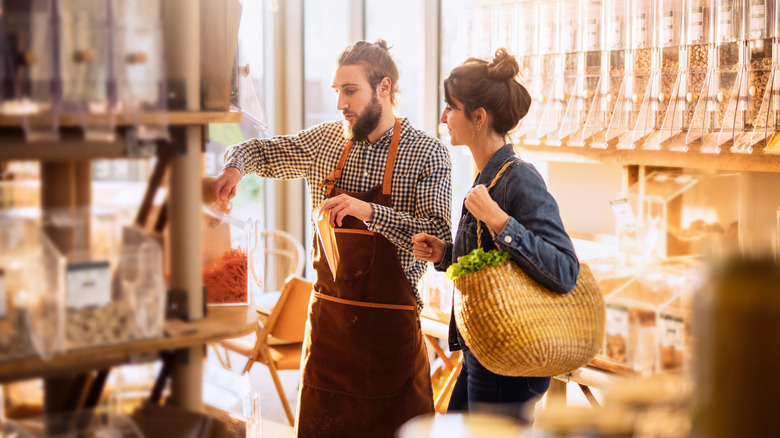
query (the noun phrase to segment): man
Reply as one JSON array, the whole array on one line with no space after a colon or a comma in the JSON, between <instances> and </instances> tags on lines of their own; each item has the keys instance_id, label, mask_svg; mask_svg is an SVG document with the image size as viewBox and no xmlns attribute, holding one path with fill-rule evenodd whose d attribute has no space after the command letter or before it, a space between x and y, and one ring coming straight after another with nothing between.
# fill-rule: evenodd
<instances>
[{"instance_id":1,"label":"man","mask_svg":"<svg viewBox=\"0 0 780 438\"><path fill-rule=\"evenodd\" d=\"M451 164L445 145L393 115L398 78L397 68L383 39L372 43L362 41L346 48L338 58L333 84L345 120L320 124L294 135L249 140L226 151L226 164L214 184L215 198L226 200L235 195L235 187L243 174L251 172L264 177L284 179L306 178L313 206L319 206L313 217L328 213L340 259L333 273L325 255L328 250L318 238L314 238L312 258L317 277L309 310L296 423L296 437L392 437L399 426L416 415L434 412L429 367L418 318L421 302L415 286L427 267L424 262L413 259L411 236L423 231L450 240Z\"/></svg>"}]
</instances>

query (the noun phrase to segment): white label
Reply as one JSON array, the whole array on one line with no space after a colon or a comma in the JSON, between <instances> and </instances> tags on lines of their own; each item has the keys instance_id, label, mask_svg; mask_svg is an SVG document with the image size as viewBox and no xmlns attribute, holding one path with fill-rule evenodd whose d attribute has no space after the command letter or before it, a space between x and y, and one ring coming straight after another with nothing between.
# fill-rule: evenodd
<instances>
[{"instance_id":1,"label":"white label","mask_svg":"<svg viewBox=\"0 0 780 438\"><path fill-rule=\"evenodd\" d=\"M661 44L668 44L672 43L676 39L675 26L675 19L673 10L669 10L662 13L662 39Z\"/></svg>"},{"instance_id":2,"label":"white label","mask_svg":"<svg viewBox=\"0 0 780 438\"><path fill-rule=\"evenodd\" d=\"M683 318L669 315L662 315L659 322L660 334L660 345L663 347L672 347L679 350L684 349L685 343L684 323Z\"/></svg>"},{"instance_id":3,"label":"white label","mask_svg":"<svg viewBox=\"0 0 780 438\"><path fill-rule=\"evenodd\" d=\"M611 29L611 33L612 41L610 42L611 46L610 48L621 48L623 41L621 41L621 16L613 16L611 23L612 28Z\"/></svg>"},{"instance_id":4,"label":"white label","mask_svg":"<svg viewBox=\"0 0 780 438\"><path fill-rule=\"evenodd\" d=\"M593 18L588 20L587 24L586 45L586 50L598 50L600 41L599 40L599 24L597 18Z\"/></svg>"},{"instance_id":5,"label":"white label","mask_svg":"<svg viewBox=\"0 0 780 438\"><path fill-rule=\"evenodd\" d=\"M635 40L633 43L633 47L641 47L647 44L647 21L645 13L640 13L637 17L635 31Z\"/></svg>"},{"instance_id":6,"label":"white label","mask_svg":"<svg viewBox=\"0 0 780 438\"><path fill-rule=\"evenodd\" d=\"M637 222L636 217L632 209L630 204L626 198L623 198L610 202L611 207L618 227L627 227L636 225Z\"/></svg>"},{"instance_id":7,"label":"white label","mask_svg":"<svg viewBox=\"0 0 780 438\"><path fill-rule=\"evenodd\" d=\"M766 27L766 8L763 0L752 0L750 8L750 38L756 38L765 37Z\"/></svg>"},{"instance_id":8,"label":"white label","mask_svg":"<svg viewBox=\"0 0 780 438\"><path fill-rule=\"evenodd\" d=\"M82 263L69 265L67 271L67 307L76 310L86 307L95 306L101 307L110 304L111 294L111 277L108 262L95 262L93 263Z\"/></svg>"},{"instance_id":9,"label":"white label","mask_svg":"<svg viewBox=\"0 0 780 438\"><path fill-rule=\"evenodd\" d=\"M732 9L731 5L721 5L718 10L718 20L720 27L718 34L722 37L733 37L733 24Z\"/></svg>"},{"instance_id":10,"label":"white label","mask_svg":"<svg viewBox=\"0 0 780 438\"><path fill-rule=\"evenodd\" d=\"M6 300L7 298L5 282L5 277L2 271L0 271L0 318L6 317L7 310L6 307Z\"/></svg>"},{"instance_id":11,"label":"white label","mask_svg":"<svg viewBox=\"0 0 780 438\"><path fill-rule=\"evenodd\" d=\"M704 32L704 18L703 7L697 7L691 13L690 23L689 30L689 41L694 42L698 41L703 38Z\"/></svg>"},{"instance_id":12,"label":"white label","mask_svg":"<svg viewBox=\"0 0 780 438\"><path fill-rule=\"evenodd\" d=\"M608 304L606 306L606 333L610 335L620 335L628 338L629 324L628 311L627 307Z\"/></svg>"}]
</instances>

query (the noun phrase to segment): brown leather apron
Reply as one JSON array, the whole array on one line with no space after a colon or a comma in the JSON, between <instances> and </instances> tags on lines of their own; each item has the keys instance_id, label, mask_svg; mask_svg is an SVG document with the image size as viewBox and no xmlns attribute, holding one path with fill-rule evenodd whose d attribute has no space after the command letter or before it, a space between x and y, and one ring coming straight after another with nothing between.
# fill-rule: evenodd
<instances>
[{"instance_id":1,"label":"brown leather apron","mask_svg":"<svg viewBox=\"0 0 780 438\"><path fill-rule=\"evenodd\" d=\"M314 267L317 273L304 343L301 384L296 425L296 437L393 437L396 430L407 420L417 415L433 412L433 397L426 349L418 322L418 311L414 293L399 261L395 245L382 235L369 231L363 221L349 215L335 231L340 260L334 280L318 237L314 238ZM391 207L391 179L401 128L397 119L385 169L384 183L366 192L354 193L338 190L334 185L340 175L352 144L347 144L336 168L322 185L328 185L328 198L343 193L361 200Z\"/></svg>"}]
</instances>

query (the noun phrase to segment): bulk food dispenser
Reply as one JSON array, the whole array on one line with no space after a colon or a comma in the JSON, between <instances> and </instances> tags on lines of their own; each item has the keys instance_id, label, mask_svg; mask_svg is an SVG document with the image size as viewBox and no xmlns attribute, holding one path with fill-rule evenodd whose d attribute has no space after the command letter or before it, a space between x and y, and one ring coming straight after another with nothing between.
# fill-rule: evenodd
<instances>
[{"instance_id":1,"label":"bulk food dispenser","mask_svg":"<svg viewBox=\"0 0 780 438\"><path fill-rule=\"evenodd\" d=\"M723 145L734 138L735 133L744 130L746 105L739 96L747 97L747 89L745 80L746 72L746 47L744 37L743 8L742 0L715 0L715 43L716 65L710 64L711 68L709 75L708 94L701 125L701 152L712 153L720 153ZM695 116L695 121L699 123L699 117ZM702 108L701 101L697 111Z\"/></svg>"},{"instance_id":2,"label":"bulk food dispenser","mask_svg":"<svg viewBox=\"0 0 780 438\"><path fill-rule=\"evenodd\" d=\"M609 142L625 130L628 121L620 118L625 116L623 111L615 112L618 101L624 99L625 89L625 73L626 61L630 55L630 24L627 12L628 8L628 0L604 0L604 8L606 53L603 66L602 78L592 106L592 111L588 118L588 125L586 129L593 132L592 140L590 144L593 148L606 148Z\"/></svg>"},{"instance_id":3,"label":"bulk food dispenser","mask_svg":"<svg viewBox=\"0 0 780 438\"><path fill-rule=\"evenodd\" d=\"M167 120L168 98L166 85L165 62L163 55L162 24L161 17L160 0L113 0L111 4L111 10L113 54L113 70L115 75L117 104L120 111L135 125L138 138L143 140L169 139ZM184 90L171 90L174 95L181 95Z\"/></svg>"},{"instance_id":4,"label":"bulk food dispenser","mask_svg":"<svg viewBox=\"0 0 780 438\"><path fill-rule=\"evenodd\" d=\"M576 98L578 102L572 101L566 115L564 123L577 123L567 141L568 146L584 146L587 139L605 127L605 111L594 104L599 93L600 85L606 73L606 42L604 37L605 23L605 0L582 0L581 37L582 41L583 55L580 59L580 69L575 90L578 94Z\"/></svg>"},{"instance_id":5,"label":"bulk food dispenser","mask_svg":"<svg viewBox=\"0 0 780 438\"><path fill-rule=\"evenodd\" d=\"M672 151L687 152L689 142L694 141L700 135L697 130L690 131L700 96L707 96L706 80L709 67L710 52L714 50L710 0L688 0L684 5L685 10L684 19L684 43L681 48L680 61L680 71L677 88L673 94L667 112L672 111L665 120L661 132L659 141L666 144L667 149Z\"/></svg>"},{"instance_id":6,"label":"bulk food dispenser","mask_svg":"<svg viewBox=\"0 0 780 438\"><path fill-rule=\"evenodd\" d=\"M115 117L114 104L115 96L110 96L109 85L113 80L110 67L111 55L109 32L109 2L105 0L60 0L59 5L60 37L58 44L60 66L62 81L62 111L80 121L84 134L84 138L89 141L112 141L115 136Z\"/></svg>"},{"instance_id":7,"label":"bulk food dispenser","mask_svg":"<svg viewBox=\"0 0 780 438\"><path fill-rule=\"evenodd\" d=\"M17 84L14 90L19 92L12 99L8 99L3 103L2 114L21 119L26 138L30 141L46 140L50 141L58 138L60 104L61 92L60 73L57 62L55 46L56 41L54 31L57 26L56 2L50 0L6 1L0 18L3 22L7 47L15 68Z\"/></svg>"},{"instance_id":8,"label":"bulk food dispenser","mask_svg":"<svg viewBox=\"0 0 780 438\"><path fill-rule=\"evenodd\" d=\"M563 54L562 98L556 108L559 113L554 115L559 121L557 128L546 137L545 144L549 146L558 146L562 145L562 140L579 128L587 114L586 103L592 99L583 96L585 62L581 36L584 28L581 22L583 14L581 0L563 0L561 12L560 41Z\"/></svg>"},{"instance_id":9,"label":"bulk food dispenser","mask_svg":"<svg viewBox=\"0 0 780 438\"><path fill-rule=\"evenodd\" d=\"M652 126L652 129L642 144L642 149L660 150L662 142L668 139L673 131L679 132L682 118L682 109L678 102L683 103L679 91L681 83L682 70L680 64L685 58L683 40L683 2L676 0L657 0L656 30L658 49L656 53L655 68L651 81L651 87L653 92L646 96L647 114L646 127Z\"/></svg>"},{"instance_id":10,"label":"bulk food dispenser","mask_svg":"<svg viewBox=\"0 0 780 438\"><path fill-rule=\"evenodd\" d=\"M747 120L744 132L736 135L731 151L737 153L752 153L758 143L772 137L777 129L777 119L780 109L777 71L777 50L776 46L777 36L777 2L770 0L749 0L746 15L746 33L748 62L747 67Z\"/></svg>"},{"instance_id":11,"label":"bulk food dispenser","mask_svg":"<svg viewBox=\"0 0 780 438\"><path fill-rule=\"evenodd\" d=\"M523 143L531 145L539 145L543 138L558 128L564 110L563 103L563 54L561 50L559 27L562 4L560 0L545 1L541 0L538 4L537 34L538 38L539 67L541 83L537 87L541 93L533 97L535 103L543 109L537 125L529 128L522 140Z\"/></svg>"},{"instance_id":12,"label":"bulk food dispenser","mask_svg":"<svg viewBox=\"0 0 780 438\"><path fill-rule=\"evenodd\" d=\"M627 129L618 136L617 148L622 149L634 149L639 142L652 130L653 121L649 114L652 110L650 104L652 91L650 78L656 66L652 62L658 58L654 54L656 50L656 0L630 0L631 29L632 33L630 66L627 70L625 94L621 102L623 115L628 124Z\"/></svg>"},{"instance_id":13,"label":"bulk food dispenser","mask_svg":"<svg viewBox=\"0 0 780 438\"><path fill-rule=\"evenodd\" d=\"M517 58L520 69L520 80L531 96L532 102L526 115L520 122L512 135L513 141L520 142L529 131L536 129L542 114L543 106L538 98L542 93L542 72L539 60L537 37L537 31L541 26L537 19L539 0L525 0L518 4L519 10L517 16Z\"/></svg>"}]
</instances>

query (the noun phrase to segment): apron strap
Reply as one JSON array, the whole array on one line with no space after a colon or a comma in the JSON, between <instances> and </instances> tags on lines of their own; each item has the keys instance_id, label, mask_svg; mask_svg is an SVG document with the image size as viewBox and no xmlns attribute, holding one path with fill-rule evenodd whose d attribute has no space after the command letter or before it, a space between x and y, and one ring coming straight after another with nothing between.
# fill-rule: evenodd
<instances>
[{"instance_id":1,"label":"apron strap","mask_svg":"<svg viewBox=\"0 0 780 438\"><path fill-rule=\"evenodd\" d=\"M400 138L401 124L400 120L396 118L395 121L394 131L387 159L383 183L383 194L388 195L391 193L392 174ZM345 164L353 143L352 141L348 141L340 157L336 167L322 182L318 184L318 187L327 186L326 196L330 195L336 183L342 176L342 170Z\"/></svg>"},{"instance_id":2,"label":"apron strap","mask_svg":"<svg viewBox=\"0 0 780 438\"><path fill-rule=\"evenodd\" d=\"M400 137L401 125L400 120L396 118L395 123L394 131L391 142L390 148L387 159L383 184L383 195L390 195L391 193L392 175Z\"/></svg>"},{"instance_id":3,"label":"apron strap","mask_svg":"<svg viewBox=\"0 0 780 438\"><path fill-rule=\"evenodd\" d=\"M388 304L367 302L359 301L349 300L328 295L318 292L314 292L314 296L319 299L322 299L338 303L343 304L361 307L377 308L382 309L403 310L416 311L417 309L415 305Z\"/></svg>"}]
</instances>

